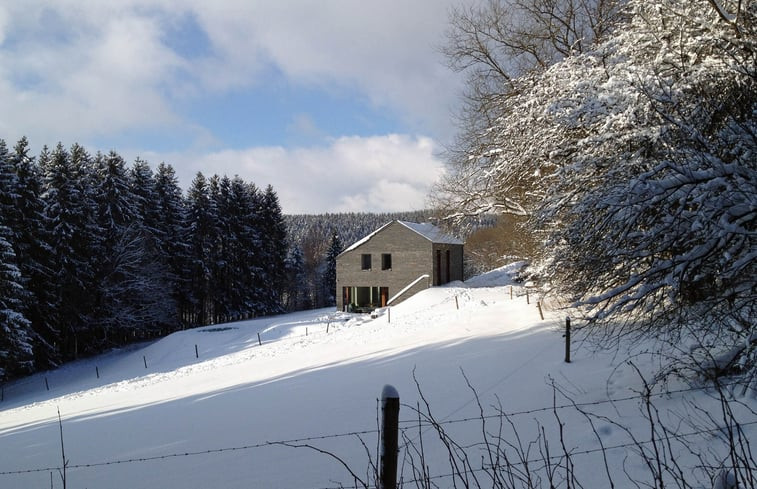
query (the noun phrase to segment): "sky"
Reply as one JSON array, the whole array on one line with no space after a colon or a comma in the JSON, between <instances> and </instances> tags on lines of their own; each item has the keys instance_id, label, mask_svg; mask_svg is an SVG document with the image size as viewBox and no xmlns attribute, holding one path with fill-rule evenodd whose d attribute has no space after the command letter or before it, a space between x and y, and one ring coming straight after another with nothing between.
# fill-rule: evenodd
<instances>
[{"instance_id":1,"label":"sky","mask_svg":"<svg viewBox=\"0 0 757 489\"><path fill-rule=\"evenodd\" d=\"M430 0L366 2L355 0L108 0L0 0L0 137L11 146L22 136L27 136L35 153L45 145L80 143L91 152L115 150L131 162L138 156L156 167L161 162L172 164L185 190L197 173L237 175L261 187L272 184L286 214L302 213L417 210L425 207L430 186L444 172L443 149L455 136L454 115L462 88L461 76L448 68L440 51L448 24L450 6L474 0Z\"/></svg>"}]
</instances>

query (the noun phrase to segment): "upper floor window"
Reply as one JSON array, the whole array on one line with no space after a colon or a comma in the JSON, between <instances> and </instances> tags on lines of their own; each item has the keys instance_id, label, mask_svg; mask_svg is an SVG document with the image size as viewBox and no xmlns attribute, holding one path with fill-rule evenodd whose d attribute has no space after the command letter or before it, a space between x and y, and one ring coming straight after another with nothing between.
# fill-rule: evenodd
<instances>
[{"instance_id":1,"label":"upper floor window","mask_svg":"<svg viewBox=\"0 0 757 489\"><path fill-rule=\"evenodd\" d=\"M371 259L371 254L362 254L361 257L361 269L364 270L371 270L372 266Z\"/></svg>"},{"instance_id":2,"label":"upper floor window","mask_svg":"<svg viewBox=\"0 0 757 489\"><path fill-rule=\"evenodd\" d=\"M386 253L381 255L381 269L384 270L388 270L392 269L392 255L390 254L386 254Z\"/></svg>"}]
</instances>

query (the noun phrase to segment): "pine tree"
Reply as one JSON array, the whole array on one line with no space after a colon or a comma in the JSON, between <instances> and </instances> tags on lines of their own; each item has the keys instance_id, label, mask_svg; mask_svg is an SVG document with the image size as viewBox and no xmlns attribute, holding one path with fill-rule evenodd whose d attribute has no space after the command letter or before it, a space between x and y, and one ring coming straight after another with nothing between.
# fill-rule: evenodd
<instances>
[{"instance_id":1,"label":"pine tree","mask_svg":"<svg viewBox=\"0 0 757 489\"><path fill-rule=\"evenodd\" d=\"M261 212L263 265L266 275L265 294L266 314L273 314L281 312L283 306L281 298L285 283L285 264L287 253L287 240L286 227L278 197L272 186L268 185L262 197L262 207Z\"/></svg>"},{"instance_id":2,"label":"pine tree","mask_svg":"<svg viewBox=\"0 0 757 489\"><path fill-rule=\"evenodd\" d=\"M14 248L15 236L9 225L18 223L18 179L13 168L10 155L5 142L0 139L0 381L10 378L20 373L30 371L33 364L33 352L31 342L31 324L23 314L24 298L28 295L16 259Z\"/></svg>"},{"instance_id":3,"label":"pine tree","mask_svg":"<svg viewBox=\"0 0 757 489\"><path fill-rule=\"evenodd\" d=\"M326 295L327 305L330 306L336 305L336 258L343 250L343 245L337 233L332 231L332 236L329 248L326 257L326 265L323 278L323 285Z\"/></svg>"},{"instance_id":4,"label":"pine tree","mask_svg":"<svg viewBox=\"0 0 757 489\"><path fill-rule=\"evenodd\" d=\"M265 309L262 304L265 293L262 254L262 238L260 222L260 195L256 187L243 181L240 177L236 176L230 181L230 209L227 217L230 225L229 231L234 237L231 255L232 259L233 281L232 288L237 289L232 292L243 315L247 317L259 314L264 314Z\"/></svg>"},{"instance_id":5,"label":"pine tree","mask_svg":"<svg viewBox=\"0 0 757 489\"><path fill-rule=\"evenodd\" d=\"M33 366L33 350L31 340L31 324L25 317L22 312L23 297L26 293L21 283L21 274L15 262L15 253L8 239L11 235L11 230L6 226L0 225L0 380L5 380L31 371Z\"/></svg>"},{"instance_id":6,"label":"pine tree","mask_svg":"<svg viewBox=\"0 0 757 489\"><path fill-rule=\"evenodd\" d=\"M156 243L162 263L167 267L167 285L176 308L177 320L182 323L187 322L190 314L189 265L189 231L185 204L174 169L170 165L160 163L155 174L156 216L154 227Z\"/></svg>"},{"instance_id":7,"label":"pine tree","mask_svg":"<svg viewBox=\"0 0 757 489\"><path fill-rule=\"evenodd\" d=\"M217 174L209 179L208 185L211 207L214 211L212 221L210 254L209 258L210 268L210 274L208 287L210 314L210 322L215 323L226 321L233 313L228 292L230 269L230 243L234 238L228 231L227 217L228 213L229 183L227 177L220 178Z\"/></svg>"},{"instance_id":8,"label":"pine tree","mask_svg":"<svg viewBox=\"0 0 757 489\"><path fill-rule=\"evenodd\" d=\"M91 258L98 256L99 239L95 227L95 207L90 195L91 181L91 169L89 156L80 146L74 145L70 154L59 142L51 156L40 157L44 175L44 187L43 198L45 205L44 211L50 244L53 251L52 268L54 272L51 292L54 296L54 306L57 313L56 322L60 330L61 353L64 360L75 358L85 351L91 323L91 313L94 309L94 271Z\"/></svg>"},{"instance_id":9,"label":"pine tree","mask_svg":"<svg viewBox=\"0 0 757 489\"><path fill-rule=\"evenodd\" d=\"M24 136L16 145L10 160L17 179L15 211L8 223L9 227L14 230L14 247L18 266L24 279L24 285L28 292L24 297L23 312L32 324L33 335L32 339L36 368L44 369L56 366L60 363L59 353L55 345L59 340L55 323L54 296L51 292L52 276L52 251L48 243L49 238L46 232L44 205L41 197L42 191L42 179L39 168L34 159L29 154L28 140ZM42 159L47 159L50 155L43 152Z\"/></svg>"},{"instance_id":10,"label":"pine tree","mask_svg":"<svg viewBox=\"0 0 757 489\"><path fill-rule=\"evenodd\" d=\"M170 291L166 286L167 278L166 266L162 264L153 234L144 226L140 212L148 212L148 201L140 198L132 192L133 184L124 161L117 153L111 152L106 156L98 155L96 162L97 176L95 197L98 210L98 226L102 237L97 274L98 291L96 324L99 329L97 339L105 347L111 344L121 344L131 338L140 338L149 335L150 331L173 321L174 311ZM149 178L141 189L143 194L151 192Z\"/></svg>"},{"instance_id":11,"label":"pine tree","mask_svg":"<svg viewBox=\"0 0 757 489\"><path fill-rule=\"evenodd\" d=\"M295 311L305 309L305 283L306 279L303 255L302 250L299 246L294 246L289 249L285 265L286 277L286 285L283 297L284 307L289 311Z\"/></svg>"},{"instance_id":12,"label":"pine tree","mask_svg":"<svg viewBox=\"0 0 757 489\"><path fill-rule=\"evenodd\" d=\"M215 242L215 223L216 215L214 204L211 199L208 181L201 172L198 172L192 183L187 196L187 205L189 229L189 288L192 310L190 322L197 324L208 324L212 318L212 307L210 286L212 277L213 263L213 249Z\"/></svg>"},{"instance_id":13,"label":"pine tree","mask_svg":"<svg viewBox=\"0 0 757 489\"><path fill-rule=\"evenodd\" d=\"M17 213L16 206L19 198L17 177L13 168L10 155L4 140L0 139L0 220L8 225L11 221L16 220L15 216Z\"/></svg>"},{"instance_id":14,"label":"pine tree","mask_svg":"<svg viewBox=\"0 0 757 489\"><path fill-rule=\"evenodd\" d=\"M130 194L133 201L133 206L137 219L141 224L144 229L152 234L156 234L156 224L158 221L159 205L155 179L152 170L147 162L139 158L137 158L131 167L128 173L129 187Z\"/></svg>"}]
</instances>

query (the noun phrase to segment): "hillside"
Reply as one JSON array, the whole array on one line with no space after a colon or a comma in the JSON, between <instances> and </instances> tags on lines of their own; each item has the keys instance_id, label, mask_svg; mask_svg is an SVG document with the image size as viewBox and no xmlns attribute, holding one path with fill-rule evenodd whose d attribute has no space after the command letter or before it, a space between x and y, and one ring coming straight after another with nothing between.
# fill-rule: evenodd
<instances>
[{"instance_id":1,"label":"hillside","mask_svg":"<svg viewBox=\"0 0 757 489\"><path fill-rule=\"evenodd\" d=\"M587 487L608 487L600 446L607 447L608 462L620 487L626 486L623 470L641 480L651 480L644 461L635 458L631 434L641 441L650 437L638 394L644 385L635 368L649 379L660 358L644 353L650 345L637 345L634 350L596 351L578 335L570 364L564 362L563 312L549 310L542 321L533 300L528 305L523 290L516 284L510 299L510 269L504 268L467 281L425 291L373 319L325 309L183 331L149 344L87 360L6 386L0 406L0 487L23 488L60 487L61 448L57 409L62 416L68 488L226 488L275 487L289 489L353 486L356 482L337 461L312 449L283 446L309 444L340 456L364 480L369 469L366 449L376 456L377 400L385 383L395 385L401 396L400 426L405 436L400 456L405 482L415 478L408 457L422 441L429 473L438 487L452 487L448 459L433 428L419 424L415 407L424 405L414 382L416 378L437 422L463 446L479 443L482 431L476 399L467 382L475 388L487 419L487 432L499 431L501 410L511 414L502 427L503 438L516 445L508 420L517 428L529 460L544 460L538 446L526 444L541 435L549 440L550 455L562 455L557 419L564 424L564 445L573 455L577 478ZM667 384L668 394L651 396L658 411L656 422L675 427L678 434L689 434L685 443L719 449L704 413L719 421L720 399L687 384ZM733 409L754 440L754 396L748 393ZM679 464L695 463L673 439L669 447ZM480 470L484 453L477 445L469 449L473 467ZM574 401L597 416L584 416L571 405ZM491 487L491 481L480 471L481 487ZM552 382L571 400L553 392Z\"/></svg>"}]
</instances>

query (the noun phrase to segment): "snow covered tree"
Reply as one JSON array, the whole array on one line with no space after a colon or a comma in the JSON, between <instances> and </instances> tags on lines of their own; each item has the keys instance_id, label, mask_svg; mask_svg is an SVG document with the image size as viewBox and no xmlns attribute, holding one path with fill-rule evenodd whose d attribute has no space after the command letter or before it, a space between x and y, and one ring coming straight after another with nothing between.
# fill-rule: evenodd
<instances>
[{"instance_id":1,"label":"snow covered tree","mask_svg":"<svg viewBox=\"0 0 757 489\"><path fill-rule=\"evenodd\" d=\"M56 313L55 321L60 331L60 350L64 360L78 357L86 348L86 340L89 333L90 315L94 309L94 300L93 296L95 271L92 265L92 257L96 255L100 240L96 228L95 215L96 209L91 196L91 159L81 146L74 145L70 153L59 143L49 157L41 155L40 162L44 176L44 187L43 194L45 222L48 227L46 231L53 254L51 267L53 271L51 293L55 298L53 306Z\"/></svg>"},{"instance_id":2,"label":"snow covered tree","mask_svg":"<svg viewBox=\"0 0 757 489\"><path fill-rule=\"evenodd\" d=\"M226 231L229 241L228 253L230 266L228 293L232 301L234 311L243 318L263 313L263 290L262 237L259 221L259 193L256 187L245 182L238 175L228 182L229 201L227 209L223 211L228 226Z\"/></svg>"},{"instance_id":3,"label":"snow covered tree","mask_svg":"<svg viewBox=\"0 0 757 489\"><path fill-rule=\"evenodd\" d=\"M14 232L13 244L19 269L24 280L23 284L28 293L24 297L23 313L31 321L33 333L32 339L36 368L49 368L58 364L59 357L55 344L58 333L54 320L55 316L53 306L55 299L51 292L52 270L51 263L52 251L48 243L44 212L44 204L41 197L42 191L42 178L37 164L29 153L28 141L24 136L15 146L10 158L16 178L16 200L11 214L6 215L7 224ZM43 152L43 159L47 158Z\"/></svg>"},{"instance_id":4,"label":"snow covered tree","mask_svg":"<svg viewBox=\"0 0 757 489\"><path fill-rule=\"evenodd\" d=\"M133 181L123 159L113 151L107 155L98 155L96 162L95 198L98 210L98 225L101 235L97 272L96 313L94 324L99 330L96 340L105 347L110 344L121 344L131 337L141 338L160 327L175 322L175 309L168 284L167 267L162 261L154 235L144 224L142 216L149 213L151 218L155 217L154 201L149 170L138 161L139 182ZM133 194L134 183L140 184L140 195Z\"/></svg>"},{"instance_id":5,"label":"snow covered tree","mask_svg":"<svg viewBox=\"0 0 757 489\"><path fill-rule=\"evenodd\" d=\"M158 197L156 191L155 177L149 163L137 157L128 172L129 191L133 202L136 218L149 233L156 234L156 224L158 220Z\"/></svg>"},{"instance_id":6,"label":"snow covered tree","mask_svg":"<svg viewBox=\"0 0 757 489\"><path fill-rule=\"evenodd\" d=\"M728 342L739 344L746 353L753 349L753 324L756 311L757 234L757 120L757 6L752 2L692 2L668 1L653 5L634 1L630 27L618 34L616 41L600 47L596 54L583 60L588 68L581 95L569 98L555 114L561 128L585 133L551 188L556 190L541 209L545 228L560 222L561 232L552 239L557 251L552 258L557 281L564 290L572 288L579 303L588 307L593 318L629 316L631 329L685 328L718 335L718 349Z\"/></svg>"},{"instance_id":7,"label":"snow covered tree","mask_svg":"<svg viewBox=\"0 0 757 489\"><path fill-rule=\"evenodd\" d=\"M16 204L18 200L17 177L13 168L10 155L6 144L4 140L0 139L0 219L4 222L8 222L16 212Z\"/></svg>"},{"instance_id":8,"label":"snow covered tree","mask_svg":"<svg viewBox=\"0 0 757 489\"><path fill-rule=\"evenodd\" d=\"M302 249L298 246L290 247L285 264L286 280L285 292L283 295L283 304L287 311L292 311L301 310L305 308L304 300L305 284L306 279Z\"/></svg>"},{"instance_id":9,"label":"snow covered tree","mask_svg":"<svg viewBox=\"0 0 757 489\"><path fill-rule=\"evenodd\" d=\"M342 252L344 248L339 236L336 232L332 232L331 240L328 251L326 255L326 264L323 279L323 286L326 293L329 294L326 299L327 305L331 306L336 305L336 257Z\"/></svg>"},{"instance_id":10,"label":"snow covered tree","mask_svg":"<svg viewBox=\"0 0 757 489\"><path fill-rule=\"evenodd\" d=\"M22 285L21 274L15 262L15 254L9 240L12 231L6 226L0 225L0 380L5 380L31 371L33 366L33 356L31 323L27 320L22 311L23 297L26 292Z\"/></svg>"},{"instance_id":11,"label":"snow covered tree","mask_svg":"<svg viewBox=\"0 0 757 489\"><path fill-rule=\"evenodd\" d=\"M464 73L467 81L461 110L458 115L459 132L456 142L448 148L447 155L450 167L431 195L434 206L444 218L460 223L468 217L489 213L509 213L525 215L530 212L530 204L538 200L540 193L533 195L538 179L528 174L504 180L501 173L491 173L487 160L497 155L492 152L501 146L501 136L495 128L501 121L518 115L519 108L510 99L524 95L539 79L539 75L555 63L583 52L611 35L615 26L625 18L623 10L625 0L489 0L483 3L451 10L447 44L443 48L452 69ZM531 141L526 134L519 134L517 138L526 148Z\"/></svg>"},{"instance_id":12,"label":"snow covered tree","mask_svg":"<svg viewBox=\"0 0 757 489\"><path fill-rule=\"evenodd\" d=\"M260 212L261 216L262 250L264 258L263 267L266 275L264 288L266 292L265 296L266 314L273 314L282 312L282 305L281 296L283 292L285 279L284 271L287 252L287 241L286 228L277 194L271 185L268 185L262 195Z\"/></svg>"},{"instance_id":13,"label":"snow covered tree","mask_svg":"<svg viewBox=\"0 0 757 489\"><path fill-rule=\"evenodd\" d=\"M215 203L211 200L208 180L199 171L192 182L187 197L187 206L189 230L189 272L188 281L190 298L192 309L189 322L196 324L208 324L212 319L212 300L210 287L214 265L214 248L216 244L216 212Z\"/></svg>"},{"instance_id":14,"label":"snow covered tree","mask_svg":"<svg viewBox=\"0 0 757 489\"><path fill-rule=\"evenodd\" d=\"M231 265L235 251L234 241L236 237L236 229L231 229L230 223L236 210L232 208L230 200L231 183L227 176L221 177L217 174L209 179L209 196L215 210L213 238L214 242L212 249L209 291L212 310L212 322L215 323L227 321L238 313L236 306L231 304L239 301L235 298L231 298L231 294L237 294L245 291L234 288Z\"/></svg>"},{"instance_id":15,"label":"snow covered tree","mask_svg":"<svg viewBox=\"0 0 757 489\"><path fill-rule=\"evenodd\" d=\"M177 314L179 321L184 322L190 312L189 271L189 230L183 196L174 169L169 165L162 163L157 166L155 177L156 210L153 233L155 233L156 243L162 262L167 268L167 285L177 309Z\"/></svg>"},{"instance_id":16,"label":"snow covered tree","mask_svg":"<svg viewBox=\"0 0 757 489\"><path fill-rule=\"evenodd\" d=\"M718 336L717 347L739 352L736 357L754 367L755 261L757 213L756 116L757 112L756 3L669 0L653 3L631 0L625 13L626 23L606 39L539 72L532 72L514 81L520 89L501 100L500 115L487 127L486 144L476 147L452 175L463 180L464 197L457 201L460 213L483 208L504 208L531 215L531 231L546 243L543 258L550 282L586 309L589 317L613 335L691 329Z\"/></svg>"},{"instance_id":17,"label":"snow covered tree","mask_svg":"<svg viewBox=\"0 0 757 489\"><path fill-rule=\"evenodd\" d=\"M31 322L24 315L25 304L28 300L28 294L18 264L13 244L16 239L15 232L8 226L20 224L17 206L20 198L19 193L18 179L11 161L11 156L4 141L0 139L0 381L30 371L33 363L33 356Z\"/></svg>"}]
</instances>

